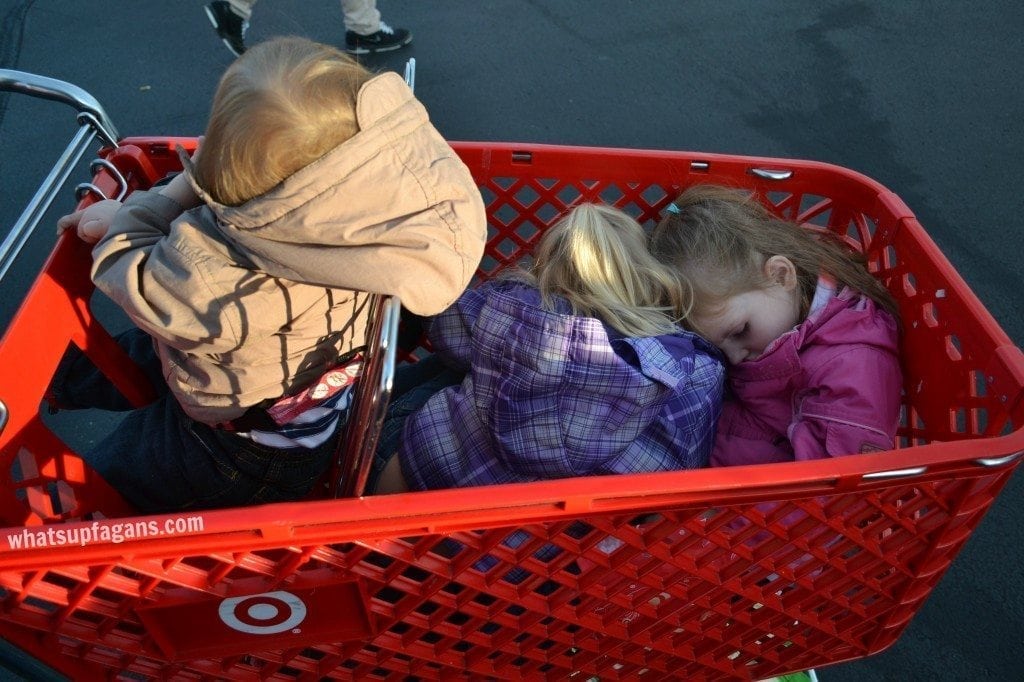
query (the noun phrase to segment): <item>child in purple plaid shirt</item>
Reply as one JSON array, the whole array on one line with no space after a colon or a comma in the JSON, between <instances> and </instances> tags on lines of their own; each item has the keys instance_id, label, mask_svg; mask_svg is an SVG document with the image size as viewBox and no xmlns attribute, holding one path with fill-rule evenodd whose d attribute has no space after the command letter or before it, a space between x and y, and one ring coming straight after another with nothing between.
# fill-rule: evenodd
<instances>
[{"instance_id":1,"label":"child in purple plaid shirt","mask_svg":"<svg viewBox=\"0 0 1024 682\"><path fill-rule=\"evenodd\" d=\"M453 306L430 321L428 335L438 356L448 367L465 374L460 384L441 389L405 421L397 456L389 460L378 480L377 493L521 482L597 474L632 473L706 467L722 399L724 368L718 352L703 339L682 329L669 313L691 305L677 277L650 255L643 227L623 212L608 206L583 203L549 229L538 244L531 270L515 272L465 292Z\"/></svg>"}]
</instances>

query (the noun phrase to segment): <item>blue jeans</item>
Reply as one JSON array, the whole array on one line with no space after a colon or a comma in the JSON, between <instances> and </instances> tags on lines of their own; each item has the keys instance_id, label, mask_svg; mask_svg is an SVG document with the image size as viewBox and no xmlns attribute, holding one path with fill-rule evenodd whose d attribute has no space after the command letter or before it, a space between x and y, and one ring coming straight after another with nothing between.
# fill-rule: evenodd
<instances>
[{"instance_id":1,"label":"blue jeans","mask_svg":"<svg viewBox=\"0 0 1024 682\"><path fill-rule=\"evenodd\" d=\"M151 337L138 329L131 329L116 337L119 344L152 380L159 398L144 407L134 409L95 366L73 345L57 367L50 393L58 409L96 408L128 412L116 429L82 455L83 459L141 513L162 513L181 510L219 508L300 499L307 496L328 469L343 428L317 448L276 449L259 444L239 435L198 422L185 413L164 382Z\"/></svg>"},{"instance_id":2,"label":"blue jeans","mask_svg":"<svg viewBox=\"0 0 1024 682\"><path fill-rule=\"evenodd\" d=\"M449 367L435 355L431 355L415 363L403 365L397 368L390 401L387 408L373 463L367 485L367 490L371 492L375 489L377 480L387 463L397 452L406 418L421 407L434 395L443 389L461 383L464 373Z\"/></svg>"}]
</instances>

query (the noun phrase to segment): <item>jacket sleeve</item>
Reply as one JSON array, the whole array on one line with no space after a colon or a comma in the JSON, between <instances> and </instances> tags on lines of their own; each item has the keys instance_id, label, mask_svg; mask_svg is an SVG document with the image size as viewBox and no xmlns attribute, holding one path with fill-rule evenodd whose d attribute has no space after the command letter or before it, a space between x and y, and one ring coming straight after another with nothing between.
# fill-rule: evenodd
<instances>
[{"instance_id":1,"label":"jacket sleeve","mask_svg":"<svg viewBox=\"0 0 1024 682\"><path fill-rule=\"evenodd\" d=\"M796 461L892 449L898 422L902 378L898 356L892 352L875 346L857 345L849 347L820 366L809 379L808 387L798 399L793 421L789 428L789 438Z\"/></svg>"},{"instance_id":2,"label":"jacket sleeve","mask_svg":"<svg viewBox=\"0 0 1024 682\"><path fill-rule=\"evenodd\" d=\"M716 358L697 356L694 363L694 370L689 380L679 386L677 395L669 402L665 415L674 427L678 427L683 438L681 447L673 455L689 468L699 468L707 465L712 451L721 411L725 372L723 365Z\"/></svg>"},{"instance_id":3,"label":"jacket sleeve","mask_svg":"<svg viewBox=\"0 0 1024 682\"><path fill-rule=\"evenodd\" d=\"M237 303L247 284L255 288L273 287L273 280L230 266L225 260L176 240L170 226L182 214L182 207L155 191L140 191L132 194L115 216L108 233L93 249L92 278L97 287L122 308L137 326L167 345L188 352L228 352L238 347L245 336L253 333L256 326L263 328L277 323L272 305L265 310L242 309Z\"/></svg>"},{"instance_id":4,"label":"jacket sleeve","mask_svg":"<svg viewBox=\"0 0 1024 682\"><path fill-rule=\"evenodd\" d=\"M457 301L442 312L430 319L428 323L428 337L434 350L450 367L469 372L471 361L472 329L487 298L487 293L492 287L491 283L486 282L477 287L464 291Z\"/></svg>"},{"instance_id":5,"label":"jacket sleeve","mask_svg":"<svg viewBox=\"0 0 1024 682\"><path fill-rule=\"evenodd\" d=\"M734 400L727 399L723 405L710 460L710 466L734 466L792 461L792 454L785 439L771 437L772 429L761 422L757 415L757 411L748 408Z\"/></svg>"}]
</instances>

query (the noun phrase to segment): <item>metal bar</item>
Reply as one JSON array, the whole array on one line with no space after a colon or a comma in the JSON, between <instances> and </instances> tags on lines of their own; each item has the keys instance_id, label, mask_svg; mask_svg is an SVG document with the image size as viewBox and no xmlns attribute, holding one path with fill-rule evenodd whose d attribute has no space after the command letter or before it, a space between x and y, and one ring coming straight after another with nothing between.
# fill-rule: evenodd
<instances>
[{"instance_id":1,"label":"metal bar","mask_svg":"<svg viewBox=\"0 0 1024 682\"><path fill-rule=\"evenodd\" d=\"M865 480L882 480L894 478L902 478L920 475L927 471L927 466L919 466L902 469L892 470L863 474L862 477Z\"/></svg>"},{"instance_id":2,"label":"metal bar","mask_svg":"<svg viewBox=\"0 0 1024 682\"><path fill-rule=\"evenodd\" d=\"M79 112L76 118L80 126L77 132L5 238L0 247L0 284L3 279L75 166L81 159L90 143L99 135L108 145L117 146L118 134L103 108L93 96L79 87L66 82L29 73L8 69L0 69L0 91L14 92L70 105Z\"/></svg>"},{"instance_id":3,"label":"metal bar","mask_svg":"<svg viewBox=\"0 0 1024 682\"><path fill-rule=\"evenodd\" d=\"M789 179L793 174L793 170L783 169L751 168L749 172L758 177L771 180L778 181Z\"/></svg>"},{"instance_id":4,"label":"metal bar","mask_svg":"<svg viewBox=\"0 0 1024 682\"><path fill-rule=\"evenodd\" d=\"M104 194L100 188L93 183L89 182L83 182L75 186L75 198L80 201L91 192L100 199L105 200L109 198Z\"/></svg>"},{"instance_id":5,"label":"metal bar","mask_svg":"<svg viewBox=\"0 0 1024 682\"><path fill-rule=\"evenodd\" d=\"M394 382L396 367L401 305L400 300L395 296L388 296L385 301L381 312L382 322L380 333L378 352L383 354L379 380L374 393L370 418L360 443L359 456L352 486L349 491L350 496L359 497L364 494L379 438L383 425Z\"/></svg>"},{"instance_id":6,"label":"metal bar","mask_svg":"<svg viewBox=\"0 0 1024 682\"><path fill-rule=\"evenodd\" d=\"M11 69L0 69L0 91L16 92L34 97L68 104L80 112L90 114L94 121L99 135L108 144L116 146L119 135L103 108L92 95L75 85L59 80Z\"/></svg>"},{"instance_id":7,"label":"metal bar","mask_svg":"<svg viewBox=\"0 0 1024 682\"><path fill-rule=\"evenodd\" d=\"M365 356L361 376L357 382L344 434L340 440L327 482L328 496L333 497L357 497L364 494L394 382L401 304L397 297L375 294L371 296Z\"/></svg>"},{"instance_id":8,"label":"metal bar","mask_svg":"<svg viewBox=\"0 0 1024 682\"><path fill-rule=\"evenodd\" d=\"M83 126L78 131L24 210L0 246L0 283L2 283L8 271L67 179L71 171L83 156L88 146L98 133L89 126Z\"/></svg>"},{"instance_id":9,"label":"metal bar","mask_svg":"<svg viewBox=\"0 0 1024 682\"><path fill-rule=\"evenodd\" d=\"M416 62L415 58L409 58L406 64L404 74L405 81L411 90L415 92L415 82Z\"/></svg>"},{"instance_id":10,"label":"metal bar","mask_svg":"<svg viewBox=\"0 0 1024 682\"><path fill-rule=\"evenodd\" d=\"M988 458L979 458L974 460L976 465L988 467L997 467L1012 463L1023 454L1021 451L1000 457Z\"/></svg>"}]
</instances>

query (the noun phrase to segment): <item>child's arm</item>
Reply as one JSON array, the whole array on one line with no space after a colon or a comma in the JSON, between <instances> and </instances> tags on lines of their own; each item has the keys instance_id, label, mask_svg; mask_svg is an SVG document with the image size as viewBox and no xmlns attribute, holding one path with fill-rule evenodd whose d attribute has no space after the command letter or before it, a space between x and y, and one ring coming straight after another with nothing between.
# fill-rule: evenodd
<instances>
[{"instance_id":1,"label":"child's arm","mask_svg":"<svg viewBox=\"0 0 1024 682\"><path fill-rule=\"evenodd\" d=\"M487 282L475 288L467 289L454 304L428 321L428 337L434 351L452 368L464 371L469 371L473 327L481 309L486 301L488 291L493 287L493 283Z\"/></svg>"},{"instance_id":2,"label":"child's arm","mask_svg":"<svg viewBox=\"0 0 1024 682\"><path fill-rule=\"evenodd\" d=\"M694 358L693 371L688 380L676 386L676 395L666 403L666 416L669 423L675 427L676 436L672 440L679 446L672 448L673 457L685 468L701 468L708 464L715 440L716 430L722 406L725 370L718 358L698 355Z\"/></svg>"},{"instance_id":3,"label":"child's arm","mask_svg":"<svg viewBox=\"0 0 1024 682\"><path fill-rule=\"evenodd\" d=\"M241 332L253 333L254 326L275 323L264 310L242 311L236 291L239 277L213 249L206 250L202 241L182 239L171 227L184 211L182 206L161 192L137 191L130 196L115 216L108 232L93 248L92 278L97 287L123 309L135 324L155 337L181 350L192 352L227 352L237 347ZM255 286L267 286L261 279Z\"/></svg>"},{"instance_id":4,"label":"child's arm","mask_svg":"<svg viewBox=\"0 0 1024 682\"><path fill-rule=\"evenodd\" d=\"M789 433L795 459L802 460L888 450L893 448L899 413L902 378L898 355L874 346L856 345L826 362L809 378L809 389L798 404Z\"/></svg>"},{"instance_id":5,"label":"child's arm","mask_svg":"<svg viewBox=\"0 0 1024 682\"><path fill-rule=\"evenodd\" d=\"M112 200L102 200L85 208L64 216L59 219L57 224L58 234L69 229L74 229L81 240L89 244L94 244L105 236L116 213L122 205L120 201Z\"/></svg>"},{"instance_id":6,"label":"child's arm","mask_svg":"<svg viewBox=\"0 0 1024 682\"><path fill-rule=\"evenodd\" d=\"M709 464L714 467L772 463L789 461L793 460L788 441L783 437L773 438L769 427L760 425L757 416L736 402L728 402L724 404Z\"/></svg>"},{"instance_id":7,"label":"child's arm","mask_svg":"<svg viewBox=\"0 0 1024 682\"><path fill-rule=\"evenodd\" d=\"M58 221L58 234L74 227L79 238L86 243L95 244L106 236L115 215L123 204L119 200L106 199L62 217ZM182 211L198 206L201 202L182 172L178 173L165 185L158 192L173 201L181 207ZM198 158L198 151L192 158Z\"/></svg>"},{"instance_id":8,"label":"child's arm","mask_svg":"<svg viewBox=\"0 0 1024 682\"><path fill-rule=\"evenodd\" d=\"M902 382L899 360L894 352L867 345L848 345L818 365L802 390L796 395L792 419L788 424L768 423L764 416L773 412L770 408L761 410L756 399L741 402L732 399L724 404L711 460L711 466L731 466L814 459L892 449L894 441ZM769 402L772 396L763 396Z\"/></svg>"}]
</instances>

